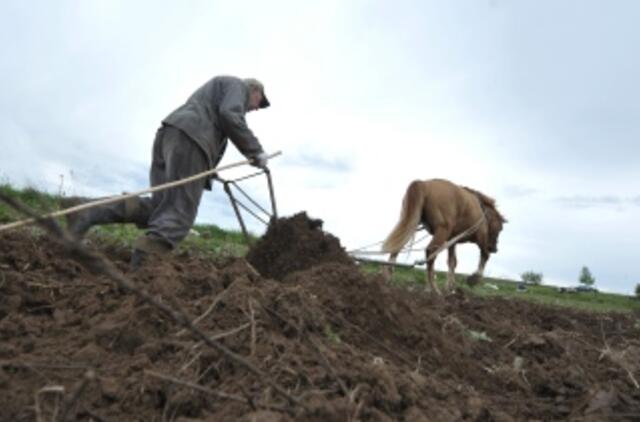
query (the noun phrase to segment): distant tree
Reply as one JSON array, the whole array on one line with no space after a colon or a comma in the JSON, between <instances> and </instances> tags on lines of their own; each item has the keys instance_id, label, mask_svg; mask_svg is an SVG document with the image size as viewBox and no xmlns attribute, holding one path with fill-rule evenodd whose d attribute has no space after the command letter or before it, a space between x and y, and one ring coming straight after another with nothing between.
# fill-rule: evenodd
<instances>
[{"instance_id":1,"label":"distant tree","mask_svg":"<svg viewBox=\"0 0 640 422\"><path fill-rule=\"evenodd\" d=\"M541 284L541 283L543 279L543 274L541 273L537 273L533 271L527 271L523 273L522 272L521 277L522 281L526 283L537 285Z\"/></svg>"},{"instance_id":2,"label":"distant tree","mask_svg":"<svg viewBox=\"0 0 640 422\"><path fill-rule=\"evenodd\" d=\"M636 296L639 300L640 298L640 284L639 282L636 286L635 291Z\"/></svg>"},{"instance_id":3,"label":"distant tree","mask_svg":"<svg viewBox=\"0 0 640 422\"><path fill-rule=\"evenodd\" d=\"M591 286L595 283L595 279L588 268L589 267L583 266L581 270L579 278L579 282L587 286Z\"/></svg>"}]
</instances>

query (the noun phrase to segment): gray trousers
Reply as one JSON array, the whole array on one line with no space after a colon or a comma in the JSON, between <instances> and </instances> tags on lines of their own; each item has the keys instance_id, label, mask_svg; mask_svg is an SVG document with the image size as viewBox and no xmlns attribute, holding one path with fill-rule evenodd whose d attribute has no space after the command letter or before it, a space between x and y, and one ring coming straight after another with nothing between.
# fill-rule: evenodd
<instances>
[{"instance_id":1,"label":"gray trousers","mask_svg":"<svg viewBox=\"0 0 640 422\"><path fill-rule=\"evenodd\" d=\"M167 243L172 248L187 236L195 220L203 192L208 185L208 178L202 178L184 185L152 193L151 197L140 198L139 209L135 219L139 226L145 227L147 236ZM204 154L196 143L183 132L175 127L164 125L158 129L153 147L150 175L151 187L188 177L201 172L208 170L208 165Z\"/></svg>"},{"instance_id":2,"label":"gray trousers","mask_svg":"<svg viewBox=\"0 0 640 422\"><path fill-rule=\"evenodd\" d=\"M210 189L210 182L208 178L202 178L187 184L156 192L150 197L136 197L112 204L92 208L77 214L68 219L70 229L81 237L92 225L116 223L135 223L138 227L146 229L146 235L138 238L134 244L134 248L150 252L164 252L174 248L178 243L186 237L194 222L204 189ZM150 184L154 186L182 179L207 170L208 162L204 153L197 144L179 129L166 125L158 129L153 147L150 175Z\"/></svg>"}]
</instances>

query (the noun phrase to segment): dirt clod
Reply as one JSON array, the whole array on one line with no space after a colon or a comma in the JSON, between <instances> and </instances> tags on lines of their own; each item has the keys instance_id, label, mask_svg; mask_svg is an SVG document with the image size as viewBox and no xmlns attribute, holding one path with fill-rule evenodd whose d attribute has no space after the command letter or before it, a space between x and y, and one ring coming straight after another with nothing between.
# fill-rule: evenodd
<instances>
[{"instance_id":1,"label":"dirt clod","mask_svg":"<svg viewBox=\"0 0 640 422\"><path fill-rule=\"evenodd\" d=\"M322 230L323 220L309 218L305 211L288 218L282 218L271 223L266 233L251 249L247 255L247 259L263 276L280 280L290 273L308 269L320 264L332 262L348 265L354 262L348 255L336 237Z\"/></svg>"}]
</instances>

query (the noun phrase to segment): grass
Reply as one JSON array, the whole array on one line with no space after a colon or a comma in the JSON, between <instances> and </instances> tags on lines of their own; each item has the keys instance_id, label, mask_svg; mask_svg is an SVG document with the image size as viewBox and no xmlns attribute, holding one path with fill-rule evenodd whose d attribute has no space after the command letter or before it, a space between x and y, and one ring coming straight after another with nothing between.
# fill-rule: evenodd
<instances>
[{"instance_id":1,"label":"grass","mask_svg":"<svg viewBox=\"0 0 640 422\"><path fill-rule=\"evenodd\" d=\"M226 256L243 256L248 250L248 245L241 231L225 230L213 225L195 225L189 235L178 247L178 251L188 251L205 255ZM19 201L39 213L43 214L56 211L61 209L61 197L36 190L32 188L16 189L8 184L0 184L0 192ZM88 236L98 238L102 242L112 245L130 247L135 239L143 232L134 225L130 224L113 224L93 227ZM0 201L0 224L19 220L25 217ZM249 237L250 241L256 240L256 236L250 233ZM31 226L34 232L40 232L39 228Z\"/></svg>"},{"instance_id":2,"label":"grass","mask_svg":"<svg viewBox=\"0 0 640 422\"><path fill-rule=\"evenodd\" d=\"M468 287L464 281L464 275L458 274L457 285L471 294L482 296L499 296L515 298L553 306L562 306L599 312L622 311L640 311L640 300L634 297L607 293L592 293L586 292L560 293L556 287L540 285L527 285L527 292L516 292L517 281L500 279L485 278L483 283L473 288ZM191 233L180 245L177 250L212 256L243 256L248 251L248 245L242 233L236 230L225 230L213 225L195 225ZM60 197L39 191L33 188L17 189L8 184L0 184L0 192L16 199L40 213L50 212L60 209ZM103 242L126 247L130 247L133 242L142 232L133 225L127 224L119 224L94 227L90 235L99 239ZM397 267L391 283L401 287L413 289L423 289L425 273L423 269ZM17 220L23 218L0 201L0 224ZM363 272L380 272L378 264L362 264ZM444 286L446 274L442 272L436 272L436 281L440 286ZM255 235L250 235L250 241L256 240ZM497 290L490 287L491 284L497 286ZM37 227L32 230L38 232Z\"/></svg>"},{"instance_id":3,"label":"grass","mask_svg":"<svg viewBox=\"0 0 640 422\"><path fill-rule=\"evenodd\" d=\"M466 275L456 274L456 285L468 292L476 295L488 297L493 296L511 297L547 305L573 308L598 312L617 312L640 311L640 300L635 297L609 293L578 292L566 293L561 293L557 287L541 285L526 285L527 291L519 293L516 289L518 281L492 278L485 277L480 285L470 288L465 282ZM400 287L416 289L423 289L425 285L425 271L421 269L399 267L394 272L392 283ZM443 289L446 281L446 272L436 272L436 284ZM375 264L367 264L362 267L367 272L377 272L380 268ZM497 290L491 287L491 285L495 285Z\"/></svg>"},{"instance_id":4,"label":"grass","mask_svg":"<svg viewBox=\"0 0 640 422\"><path fill-rule=\"evenodd\" d=\"M27 206L39 213L45 213L54 211L60 209L59 197L41 192L33 188L26 188L19 191L8 184L0 184L0 193L7 196L17 199ZM0 224L10 222L25 218L2 202L0 203Z\"/></svg>"}]
</instances>

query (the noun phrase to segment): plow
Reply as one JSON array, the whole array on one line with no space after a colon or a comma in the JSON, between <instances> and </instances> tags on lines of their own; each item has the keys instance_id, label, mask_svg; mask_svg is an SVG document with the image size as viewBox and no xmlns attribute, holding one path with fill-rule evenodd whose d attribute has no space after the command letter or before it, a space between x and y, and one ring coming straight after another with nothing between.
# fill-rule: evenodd
<instances>
[{"instance_id":1,"label":"plow","mask_svg":"<svg viewBox=\"0 0 640 422\"><path fill-rule=\"evenodd\" d=\"M262 171L245 176L230 180L224 179L217 175L213 178L223 184L223 188L228 197L241 229L246 242L250 244L250 237L242 214L241 209L268 227L270 221L278 218L274 187L270 169L265 169ZM238 183L242 181L263 175L263 173L266 177L271 205L271 213L262 206L243 189ZM250 206L237 198L233 191L238 193L247 201L252 205Z\"/></svg>"}]
</instances>

